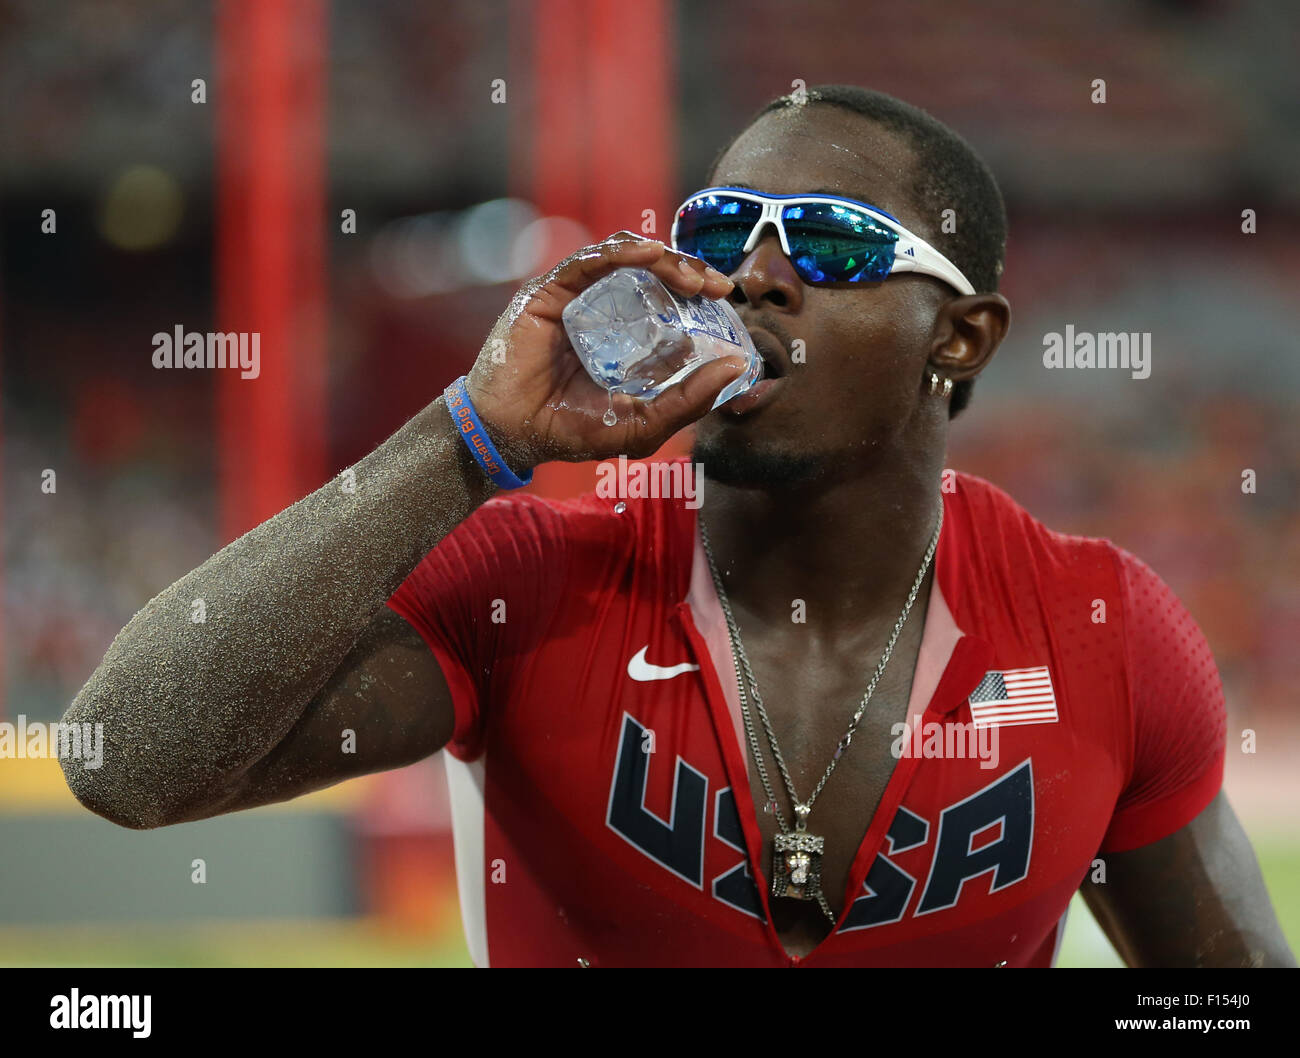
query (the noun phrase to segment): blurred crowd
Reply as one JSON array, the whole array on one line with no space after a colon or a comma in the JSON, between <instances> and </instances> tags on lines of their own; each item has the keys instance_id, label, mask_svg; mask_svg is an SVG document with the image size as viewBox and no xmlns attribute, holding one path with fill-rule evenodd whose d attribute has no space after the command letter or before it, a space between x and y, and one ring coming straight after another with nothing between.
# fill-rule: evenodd
<instances>
[{"instance_id":1,"label":"blurred crowd","mask_svg":"<svg viewBox=\"0 0 1300 1058\"><path fill-rule=\"evenodd\" d=\"M1174 416L1162 415L1158 402L1139 418L1098 417L1092 409L1042 408L1033 400L1014 405L1015 429L1002 429L970 408L971 421L950 455L951 464L995 482L1049 527L1065 532L1107 538L1143 559L1174 589L1205 632L1218 664L1234 723L1265 715L1277 722L1294 716L1295 687L1300 683L1300 589L1300 512L1295 501L1300 480L1300 444L1293 410L1271 397L1256 399L1202 392L1179 403ZM1254 492L1243 492L1244 470L1255 470Z\"/></svg>"},{"instance_id":2,"label":"blurred crowd","mask_svg":"<svg viewBox=\"0 0 1300 1058\"><path fill-rule=\"evenodd\" d=\"M1294 21L1269 0L1118 0L1092 5L940 4L855 7L836 2L759 0L747 5L666 3L677 193L696 187L715 151L761 103L794 85L846 80L891 92L932 110L975 142L1000 178L1013 218L1005 288L1016 310L1011 340L954 433L950 464L992 479L1052 528L1109 537L1149 562L1179 593L1207 632L1238 710L1285 711L1300 680L1300 525L1296 511L1300 443L1292 417L1300 382L1290 317L1297 260ZM11 135L0 158L0 354L3 358L4 710L51 716L61 712L122 625L153 595L220 547L211 379L160 379L148 366L149 334L178 323L204 330L215 317L214 108L191 101L193 78L217 90L219 3L0 0L0 98ZM334 235L329 251L330 469L361 457L468 365L510 288L492 283L425 297L397 297L369 274L382 226L518 194L509 173L526 167L511 132L554 117L530 109L528 36L546 3L327 3L329 210L355 205L364 222L356 239ZM1157 374L1120 392L1032 371L1042 331L1084 320L1073 306L1090 306L1095 328L1154 332ZM179 215L151 250L131 253L111 241L104 210L124 172L144 163ZM499 75L510 81L509 106L489 106L487 85ZM58 206L58 239L37 233L41 209ZM585 40L584 6L563 6L569 32ZM1259 237L1243 244L1242 207L1259 210ZM56 492L41 491L42 470L57 471ZM1246 468L1256 471L1256 492L1241 491Z\"/></svg>"},{"instance_id":3,"label":"blurred crowd","mask_svg":"<svg viewBox=\"0 0 1300 1058\"><path fill-rule=\"evenodd\" d=\"M991 480L1054 530L1108 538L1145 560L1175 589L1204 629L1218 661L1233 709L1244 716L1291 713L1300 672L1300 515L1294 500L1300 480L1300 448L1292 410L1272 398L1193 392L1174 402L1154 400L1137 416L1098 414L1098 408L978 391L955 433L948 464ZM146 408L125 395L97 389L67 420L29 422L6 407L4 457L4 636L7 712L51 718L61 712L101 658L113 636L147 600L223 545L214 528L215 481L209 464L169 456L185 437L152 430ZM115 416L125 416L135 442L110 444ZM197 452L210 442L206 423L194 421L189 444ZM42 491L43 470L55 469L55 492Z\"/></svg>"}]
</instances>

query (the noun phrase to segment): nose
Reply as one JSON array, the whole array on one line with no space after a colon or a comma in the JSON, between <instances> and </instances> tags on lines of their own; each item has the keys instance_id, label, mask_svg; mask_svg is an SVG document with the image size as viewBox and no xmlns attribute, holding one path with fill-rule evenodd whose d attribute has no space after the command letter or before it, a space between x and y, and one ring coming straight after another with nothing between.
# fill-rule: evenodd
<instances>
[{"instance_id":1,"label":"nose","mask_svg":"<svg viewBox=\"0 0 1300 1058\"><path fill-rule=\"evenodd\" d=\"M803 286L788 257L784 254L776 229L769 226L753 249L730 277L736 284L728 299L735 305L749 304L754 307L777 307L796 314L801 307Z\"/></svg>"}]
</instances>

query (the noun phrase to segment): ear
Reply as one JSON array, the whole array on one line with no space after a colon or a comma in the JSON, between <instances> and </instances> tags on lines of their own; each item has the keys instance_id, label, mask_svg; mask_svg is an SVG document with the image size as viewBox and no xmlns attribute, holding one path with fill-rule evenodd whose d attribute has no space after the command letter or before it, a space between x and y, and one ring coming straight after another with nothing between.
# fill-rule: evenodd
<instances>
[{"instance_id":1,"label":"ear","mask_svg":"<svg viewBox=\"0 0 1300 1058\"><path fill-rule=\"evenodd\" d=\"M947 301L936 315L935 326L928 362L930 368L955 382L976 377L990 361L1008 331L1010 322L1010 306L1006 298L996 293L963 296Z\"/></svg>"}]
</instances>

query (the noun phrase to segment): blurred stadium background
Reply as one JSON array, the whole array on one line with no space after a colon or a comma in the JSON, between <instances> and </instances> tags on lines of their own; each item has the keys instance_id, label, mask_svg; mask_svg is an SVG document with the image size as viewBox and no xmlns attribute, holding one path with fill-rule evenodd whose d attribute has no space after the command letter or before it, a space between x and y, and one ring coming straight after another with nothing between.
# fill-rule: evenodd
<instances>
[{"instance_id":1,"label":"blurred stadium background","mask_svg":"<svg viewBox=\"0 0 1300 1058\"><path fill-rule=\"evenodd\" d=\"M1231 707L1227 790L1254 841L1291 946L1300 946L1297 688L1300 684L1300 428L1295 286L1300 278L1300 26L1293 5L1271 0L880 4L566 0L526 2L0 0L0 324L3 538L3 719L57 720L121 626L153 595L237 535L360 458L466 369L515 286L580 244L654 215L665 239L674 205L702 180L716 149L763 102L802 81L863 83L932 110L982 150L1003 184L1012 223L1004 290L1015 311L1010 336L954 431L949 464L994 480L1052 528L1110 538L1147 560L1178 592L1209 636ZM0 965L465 965L440 759L272 808L154 832L122 831L78 807L53 760L0 760ZM180 325L192 330L261 330L263 378L254 386L205 372L153 370L151 335ZM1044 371L1041 336L1068 323L1085 330L1153 332L1153 375ZM1076 900L1061 964L1117 966L1119 960ZM593 487L592 467L548 466L536 473L535 490L561 496ZM208 885L190 884L192 858L208 861ZM1242 234L1242 209L1257 211L1258 234ZM1257 731L1257 753L1238 751L1244 728ZM1258 493L1242 495L1243 469L1258 473ZM1090 102L1095 78L1106 80L1107 103ZM41 491L44 469L57 471L57 492Z\"/></svg>"}]
</instances>

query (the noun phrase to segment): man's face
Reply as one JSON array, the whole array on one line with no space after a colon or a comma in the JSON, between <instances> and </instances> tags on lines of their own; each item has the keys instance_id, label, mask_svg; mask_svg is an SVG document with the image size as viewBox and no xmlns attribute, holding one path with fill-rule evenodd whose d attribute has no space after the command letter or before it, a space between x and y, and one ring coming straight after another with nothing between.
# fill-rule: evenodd
<instances>
[{"instance_id":1,"label":"man's face","mask_svg":"<svg viewBox=\"0 0 1300 1058\"><path fill-rule=\"evenodd\" d=\"M704 463L708 476L724 483L763 487L831 479L870 462L883 450L891 450L917 417L940 414L946 419L946 406L934 399L921 406L937 308L957 293L935 278L900 274L879 283L808 286L782 252L776 229L769 227L731 278L738 284L729 298L762 350L775 337L781 379L753 410L738 413L723 407L698 422L693 457ZM913 181L914 152L895 134L856 114L826 104L770 112L745 131L719 162L711 183L718 186L745 186L773 194L832 193L884 209L927 242L933 238L931 218L919 216L908 191ZM803 342L803 363L791 360L796 340Z\"/></svg>"}]
</instances>

